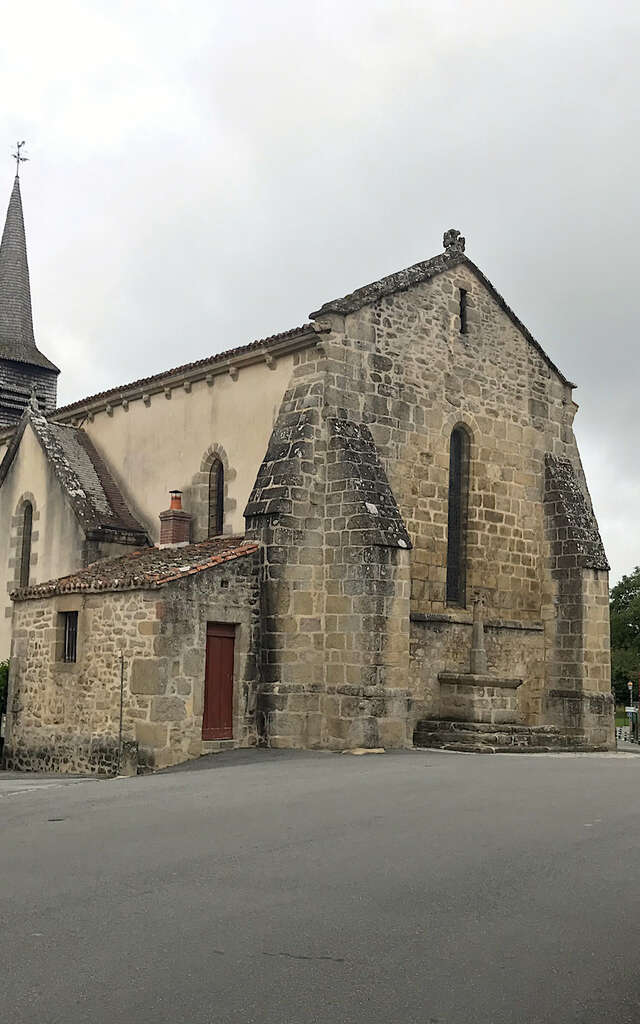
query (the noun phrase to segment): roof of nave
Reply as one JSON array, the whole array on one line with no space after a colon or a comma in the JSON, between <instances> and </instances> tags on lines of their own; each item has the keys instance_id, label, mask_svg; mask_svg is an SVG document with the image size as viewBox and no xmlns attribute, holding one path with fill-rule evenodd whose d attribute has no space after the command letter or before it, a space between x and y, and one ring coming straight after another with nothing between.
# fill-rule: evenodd
<instances>
[{"instance_id":1,"label":"roof of nave","mask_svg":"<svg viewBox=\"0 0 640 1024\"><path fill-rule=\"evenodd\" d=\"M198 543L180 547L146 548L112 559L96 562L85 569L71 575L18 590L10 596L15 600L25 600L76 592L110 592L128 590L153 589L225 564L236 559L253 554L259 550L259 545L239 537L217 537Z\"/></svg>"},{"instance_id":2,"label":"roof of nave","mask_svg":"<svg viewBox=\"0 0 640 1024\"><path fill-rule=\"evenodd\" d=\"M292 329L259 339L245 345L229 349L213 355L160 372L151 376L139 379L84 398L57 409L53 415L57 417L112 398L118 398L132 391L138 391L154 384L159 384L170 378L190 375L192 371L206 371L210 367L222 362L254 354L268 353L283 343L317 333L318 329L317 325L307 323Z\"/></svg>"},{"instance_id":3,"label":"roof of nave","mask_svg":"<svg viewBox=\"0 0 640 1024\"><path fill-rule=\"evenodd\" d=\"M0 358L34 365L59 373L58 368L38 350L34 337L29 275L24 224L19 178L16 174L10 199L0 246Z\"/></svg>"},{"instance_id":4,"label":"roof of nave","mask_svg":"<svg viewBox=\"0 0 640 1024\"><path fill-rule=\"evenodd\" d=\"M27 424L31 426L68 499L85 534L93 539L113 534L126 535L126 543L144 544L149 543L146 530L134 517L103 459L86 433L78 428L51 422L39 411L33 398L23 416L0 465L0 487L4 481L17 453Z\"/></svg>"},{"instance_id":5,"label":"roof of nave","mask_svg":"<svg viewBox=\"0 0 640 1024\"><path fill-rule=\"evenodd\" d=\"M310 314L311 319L321 318L331 313L346 314L354 312L383 298L398 292L405 291L457 266L466 266L481 282L496 302L518 329L539 353L552 370L558 375L562 382L573 388L575 384L568 380L517 316L484 273L465 255L465 240L456 229L451 229L444 234L444 251L438 255L361 287L342 297L326 302L316 311Z\"/></svg>"},{"instance_id":6,"label":"roof of nave","mask_svg":"<svg viewBox=\"0 0 640 1024\"><path fill-rule=\"evenodd\" d=\"M206 376L209 369L222 371L222 364L248 360L254 361L279 349L287 350L289 344L299 342L303 344L316 334L328 329L328 325L322 323L322 318L330 313L347 314L395 293L404 291L458 266L465 266L478 278L512 322L564 383L570 387L575 387L555 364L485 275L464 253L465 241L457 230L445 232L445 248L442 253L364 286L344 296L325 303L310 316L312 322L191 362L90 395L59 408L52 414L56 420L72 418L85 411L89 413L107 405L124 401L146 390L152 392L171 385L171 380L194 379Z\"/></svg>"}]
</instances>

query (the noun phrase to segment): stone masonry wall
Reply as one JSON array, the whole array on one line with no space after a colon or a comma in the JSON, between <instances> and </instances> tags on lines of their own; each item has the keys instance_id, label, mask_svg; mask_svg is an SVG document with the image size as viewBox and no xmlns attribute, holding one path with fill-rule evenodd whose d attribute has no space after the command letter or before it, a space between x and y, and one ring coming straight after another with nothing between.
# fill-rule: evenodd
<instances>
[{"instance_id":1,"label":"stone masonry wall","mask_svg":"<svg viewBox=\"0 0 640 1024\"><path fill-rule=\"evenodd\" d=\"M364 732L355 720L367 710L365 695L373 682L392 688L393 724L388 741L402 744L407 718L409 735L418 716L439 713L438 672L468 668L472 594L482 592L493 639L490 645L492 670L510 675L520 665L524 682L518 691L519 710L525 723L542 724L548 711L542 695L552 686L548 649L558 611L544 520L545 454L568 460L589 511L590 501L572 428L575 410L570 387L524 334L468 265L458 265L423 283L375 300L355 312L320 311L325 335L317 347L296 356L294 375L247 510L248 528L266 542L265 686L272 688L268 712L273 741L289 745L337 745ZM348 520L332 511L331 423L336 419L368 430L410 538L411 627L404 592L404 566L385 566L388 608L378 606L366 560L381 556L372 538L360 537L354 550ZM457 425L464 425L470 437L466 593L462 606L446 605L447 518L450 435ZM467 332L460 333L459 289L467 294ZM372 673L376 644L384 654L382 672ZM606 623L592 621L599 645L605 643ZM337 708L343 723L337 730L330 721ZM369 723L364 731L372 737L382 733Z\"/></svg>"},{"instance_id":2,"label":"stone masonry wall","mask_svg":"<svg viewBox=\"0 0 640 1024\"><path fill-rule=\"evenodd\" d=\"M274 571L281 581L271 589L273 608L283 615L277 627L268 670L281 712L288 708L283 657L297 663L288 676L296 686L342 685L368 686L367 672L336 649L325 671L323 631L337 644L348 644L347 635L334 640L326 615L339 595L331 592L332 545L339 551L350 548L345 522L328 529L325 498L330 468L324 464L329 432L324 427L334 415L369 429L411 539L411 611L414 616L439 616L438 631L413 624L412 669L406 672L405 709L413 723L420 714L436 714L439 705L438 672L468 665L472 594L484 594L488 620L495 625L495 668L519 663L525 680L517 695L524 720L537 725L546 719L542 693L551 686L551 667L542 650L543 629L549 637L558 611L548 562L549 542L545 533L543 507L546 453L569 460L589 509L591 505L571 424L576 410L570 388L510 318L469 266L460 265L409 289L379 299L353 313L325 312L323 326L332 328L315 351L299 354L272 443L303 443L295 459L282 452L279 469L282 493L274 490L266 575ZM467 546L467 592L463 607L448 607L445 598L450 431L462 423L471 437ZM404 609L394 625L394 645L408 646L410 629ZM468 332L461 334L458 314L460 289L467 290ZM318 635L305 641L301 636L308 625L294 614L303 604ZM348 583L347 567L342 563L335 573ZM602 644L607 626L593 624ZM292 743L307 743L302 726ZM289 498L298 503L295 516L290 516Z\"/></svg>"},{"instance_id":3,"label":"stone masonry wall","mask_svg":"<svg viewBox=\"0 0 640 1024\"><path fill-rule=\"evenodd\" d=\"M527 669L518 696L525 721L535 724L545 720L540 692L551 685L548 663L541 658L537 633L553 602L554 584L549 571L543 508L546 452L570 461L588 509L590 502L572 427L575 408L570 389L512 321L470 268L461 264L424 283L383 298L356 312L331 316L333 332L326 343L334 353L341 344L344 361L334 380L349 415L368 423L413 544L411 555L411 610L414 615L435 615L450 619L453 634L466 648L461 652L452 637L443 668L468 663L468 649L455 620L471 622L471 596L476 591L485 595L488 620L508 628L505 650ZM467 543L466 607L448 607L445 598L449 453L450 431L462 423L471 437ZM413 655L421 659L412 672L412 697L415 712L438 713L438 673L443 667L443 644L425 629ZM461 287L467 294L467 333L460 333L459 299ZM606 624L597 626L599 643L605 644ZM532 643L537 648L533 664L528 660Z\"/></svg>"},{"instance_id":4,"label":"stone masonry wall","mask_svg":"<svg viewBox=\"0 0 640 1024\"><path fill-rule=\"evenodd\" d=\"M437 717L441 714L439 673L443 672L468 673L472 626L466 619L434 614L421 615L416 612L411 622L411 692L417 695L413 704L416 717ZM526 679L534 692L543 690L545 666L544 626L540 623L522 627L489 622L485 624L485 642L489 674L496 677L512 677ZM528 717L530 709L519 700L520 710L524 717Z\"/></svg>"},{"instance_id":5,"label":"stone masonry wall","mask_svg":"<svg viewBox=\"0 0 640 1024\"><path fill-rule=\"evenodd\" d=\"M614 704L610 688L610 654L608 565L595 521L580 489L569 461L548 456L546 460L545 491L545 526L549 544L549 566L553 584L553 593L548 615L547 651L549 667L549 687L542 697L545 719L573 735L586 736L590 743L615 746L613 716Z\"/></svg>"},{"instance_id":6,"label":"stone masonry wall","mask_svg":"<svg viewBox=\"0 0 640 1024\"><path fill-rule=\"evenodd\" d=\"M203 752L202 723L207 621L236 623L236 655L234 669L234 744L245 745L256 742L255 711L260 621L258 591L259 553L154 590L84 595L76 594L15 603L5 758L7 767L25 770L113 773L118 763L121 651L124 656L123 746L125 763L158 768L197 756ZM78 610L78 656L75 665L60 661L60 611Z\"/></svg>"},{"instance_id":7,"label":"stone masonry wall","mask_svg":"<svg viewBox=\"0 0 640 1024\"><path fill-rule=\"evenodd\" d=\"M248 532L265 543L263 655L263 683L259 706L262 742L275 746L337 748L364 745L408 746L407 707L409 580L408 569L409 539L367 426L350 418L336 398L343 393L331 388L331 352L321 345L297 356L292 383L287 392L246 511Z\"/></svg>"}]
</instances>

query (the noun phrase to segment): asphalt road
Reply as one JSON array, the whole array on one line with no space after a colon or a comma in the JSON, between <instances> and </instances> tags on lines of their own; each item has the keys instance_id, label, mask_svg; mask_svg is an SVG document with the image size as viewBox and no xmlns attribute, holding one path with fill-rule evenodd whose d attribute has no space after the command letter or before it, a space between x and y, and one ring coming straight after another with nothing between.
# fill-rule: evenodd
<instances>
[{"instance_id":1,"label":"asphalt road","mask_svg":"<svg viewBox=\"0 0 640 1024\"><path fill-rule=\"evenodd\" d=\"M356 1022L395 1024L592 1024L640 1022L639 956L640 888L640 757L633 755L500 756L415 752L360 757L314 753L237 752L206 760L210 766L128 780L82 781L0 775L0 1020L18 1024L162 1024Z\"/></svg>"}]
</instances>

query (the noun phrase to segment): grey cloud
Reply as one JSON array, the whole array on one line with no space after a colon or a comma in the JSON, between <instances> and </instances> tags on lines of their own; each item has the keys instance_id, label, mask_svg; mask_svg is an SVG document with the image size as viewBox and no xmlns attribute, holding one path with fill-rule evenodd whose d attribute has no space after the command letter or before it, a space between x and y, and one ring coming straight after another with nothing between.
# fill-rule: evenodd
<instances>
[{"instance_id":1,"label":"grey cloud","mask_svg":"<svg viewBox=\"0 0 640 1024\"><path fill-rule=\"evenodd\" d=\"M578 382L576 431L615 577L640 562L640 542L636 530L635 384L637 377L635 228L638 221L638 10L634 3L506 3L314 2L153 4L33 2L9 12L0 48L1 138L28 138L32 160L24 171L23 187L38 343L64 369L60 388L63 401L298 324L325 300L439 251L443 229L455 224L466 236L470 253L567 375ZM12 170L7 158L5 194L8 200Z\"/></svg>"}]
</instances>

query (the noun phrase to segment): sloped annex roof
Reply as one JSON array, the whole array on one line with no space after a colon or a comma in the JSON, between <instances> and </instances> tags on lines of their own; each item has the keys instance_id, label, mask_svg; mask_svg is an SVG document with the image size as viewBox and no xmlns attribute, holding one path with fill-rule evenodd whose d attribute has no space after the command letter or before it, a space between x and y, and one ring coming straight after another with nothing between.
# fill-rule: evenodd
<instances>
[{"instance_id":1,"label":"sloped annex roof","mask_svg":"<svg viewBox=\"0 0 640 1024\"><path fill-rule=\"evenodd\" d=\"M76 592L111 592L135 589L156 589L168 583L177 581L242 557L254 554L261 545L236 537L216 537L206 541L181 547L147 548L129 553L120 557L97 562L74 574L15 591L11 596L13 600L25 600Z\"/></svg>"},{"instance_id":2,"label":"sloped annex roof","mask_svg":"<svg viewBox=\"0 0 640 1024\"><path fill-rule=\"evenodd\" d=\"M58 368L38 350L34 337L29 274L23 214L19 180L16 175L13 186L0 245L0 358L34 365L59 373Z\"/></svg>"},{"instance_id":3,"label":"sloped annex roof","mask_svg":"<svg viewBox=\"0 0 640 1024\"><path fill-rule=\"evenodd\" d=\"M354 312L387 296L400 292L427 281L439 274L459 266L466 266L480 281L516 327L539 353L548 365L558 376L562 382L572 388L577 387L562 372L551 359L487 277L463 252L464 239L461 239L462 248L455 246L425 261L420 262L361 287L343 297L328 301L310 315L311 320L319 319L330 313L346 314Z\"/></svg>"},{"instance_id":4,"label":"sloped annex roof","mask_svg":"<svg viewBox=\"0 0 640 1024\"><path fill-rule=\"evenodd\" d=\"M55 473L86 536L90 539L117 539L140 545L149 543L147 532L130 511L123 496L106 465L86 433L77 428L51 422L31 404L25 411L0 465L0 488L16 456L26 427L30 425Z\"/></svg>"}]
</instances>

